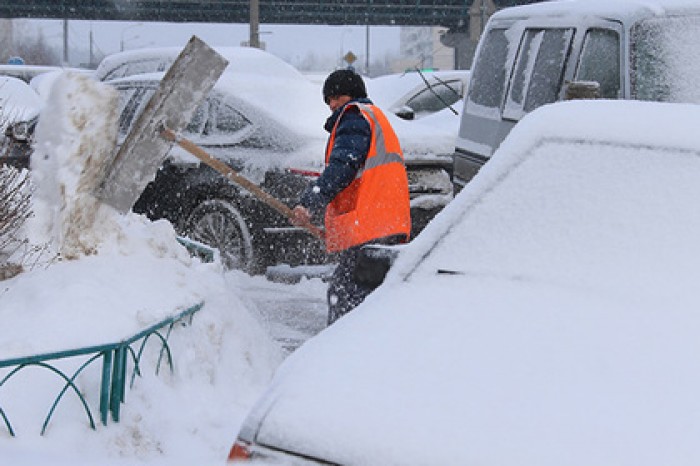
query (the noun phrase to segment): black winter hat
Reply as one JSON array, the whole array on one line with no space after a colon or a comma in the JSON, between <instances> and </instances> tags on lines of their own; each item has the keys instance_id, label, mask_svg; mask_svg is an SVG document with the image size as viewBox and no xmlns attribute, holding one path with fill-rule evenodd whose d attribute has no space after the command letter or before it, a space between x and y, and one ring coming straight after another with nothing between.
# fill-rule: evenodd
<instances>
[{"instance_id":1,"label":"black winter hat","mask_svg":"<svg viewBox=\"0 0 700 466\"><path fill-rule=\"evenodd\" d=\"M330 97L333 96L347 95L353 98L366 98L367 94L365 85L361 76L349 69L342 69L332 72L326 79L323 86L323 97L325 102L328 103Z\"/></svg>"}]
</instances>

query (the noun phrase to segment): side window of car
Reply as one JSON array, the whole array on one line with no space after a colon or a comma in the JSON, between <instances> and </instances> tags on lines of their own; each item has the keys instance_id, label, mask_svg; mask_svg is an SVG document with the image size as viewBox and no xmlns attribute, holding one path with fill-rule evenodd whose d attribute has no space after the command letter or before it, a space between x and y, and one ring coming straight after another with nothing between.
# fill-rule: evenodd
<instances>
[{"instance_id":1,"label":"side window of car","mask_svg":"<svg viewBox=\"0 0 700 466\"><path fill-rule=\"evenodd\" d=\"M561 89L566 59L569 53L573 35L573 29L548 29L544 33L534 66L532 78L529 86L524 108L527 113L542 105L556 101Z\"/></svg>"},{"instance_id":2,"label":"side window of car","mask_svg":"<svg viewBox=\"0 0 700 466\"><path fill-rule=\"evenodd\" d=\"M565 64L570 48L573 36L573 29L527 29L523 35L515 64L515 69L511 78L510 89L505 109L504 116L518 120L525 114L542 105L556 101L561 88Z\"/></svg>"},{"instance_id":3,"label":"side window of car","mask_svg":"<svg viewBox=\"0 0 700 466\"><path fill-rule=\"evenodd\" d=\"M119 132L120 136L125 136L127 133L132 123L138 104L138 96L137 96L139 89L135 88L128 88L124 89L119 89L118 96L119 94Z\"/></svg>"},{"instance_id":4,"label":"side window of car","mask_svg":"<svg viewBox=\"0 0 700 466\"><path fill-rule=\"evenodd\" d=\"M119 132L120 136L124 136L128 133L138 117L141 113L155 91L154 89L139 87L120 90L120 107L121 109L119 123ZM123 94L124 104L121 104Z\"/></svg>"},{"instance_id":5,"label":"side window of car","mask_svg":"<svg viewBox=\"0 0 700 466\"><path fill-rule=\"evenodd\" d=\"M506 66L508 51L508 42L505 29L491 29L487 34L482 45L481 50L474 65L468 99L475 104L500 109L505 91L506 73Z\"/></svg>"},{"instance_id":6,"label":"side window of car","mask_svg":"<svg viewBox=\"0 0 700 466\"><path fill-rule=\"evenodd\" d=\"M218 107L212 131L213 133L224 134L235 134L240 132L249 127L251 123L243 114L238 111L228 102L221 102Z\"/></svg>"},{"instance_id":7,"label":"side window of car","mask_svg":"<svg viewBox=\"0 0 700 466\"><path fill-rule=\"evenodd\" d=\"M600 96L604 98L615 99L619 97L620 89L620 41L619 34L614 30L596 28L587 31L585 37L576 75L576 81L597 81L600 85Z\"/></svg>"},{"instance_id":8,"label":"side window of car","mask_svg":"<svg viewBox=\"0 0 700 466\"><path fill-rule=\"evenodd\" d=\"M160 63L163 61L159 58L157 59L146 59L134 61L128 63L128 70L125 74L125 76L131 76L139 74L154 72L159 71Z\"/></svg>"},{"instance_id":9,"label":"side window of car","mask_svg":"<svg viewBox=\"0 0 700 466\"><path fill-rule=\"evenodd\" d=\"M405 104L417 113L424 112L433 112L441 110L447 106L455 103L462 97L462 82L459 80L450 80L431 85L431 89L425 89L408 100Z\"/></svg>"},{"instance_id":10,"label":"side window of car","mask_svg":"<svg viewBox=\"0 0 700 466\"><path fill-rule=\"evenodd\" d=\"M187 127L185 131L191 136L197 136L201 135L205 131L205 127L210 111L211 102L209 99L205 99L197 108L192 119Z\"/></svg>"},{"instance_id":11,"label":"side window of car","mask_svg":"<svg viewBox=\"0 0 700 466\"><path fill-rule=\"evenodd\" d=\"M120 78L124 76L126 69L127 64L122 64L112 70L108 73L107 73L103 79L105 81Z\"/></svg>"}]
</instances>

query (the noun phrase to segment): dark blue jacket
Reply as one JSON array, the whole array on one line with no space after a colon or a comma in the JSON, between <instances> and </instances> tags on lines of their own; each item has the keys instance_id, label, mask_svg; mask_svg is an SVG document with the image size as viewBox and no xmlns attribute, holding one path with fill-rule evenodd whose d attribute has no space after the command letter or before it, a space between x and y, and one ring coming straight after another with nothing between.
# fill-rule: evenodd
<instances>
[{"instance_id":1,"label":"dark blue jacket","mask_svg":"<svg viewBox=\"0 0 700 466\"><path fill-rule=\"evenodd\" d=\"M371 138L371 129L369 124L356 107L351 109L344 113L338 125L332 150L328 164L319 178L309 185L300 198L300 204L310 210L314 217L318 218L335 196L348 186L355 178L357 173L364 163L370 148ZM330 133L342 112L349 103L356 102L367 104L373 104L367 97L353 100L336 110L327 120L324 127Z\"/></svg>"}]
</instances>

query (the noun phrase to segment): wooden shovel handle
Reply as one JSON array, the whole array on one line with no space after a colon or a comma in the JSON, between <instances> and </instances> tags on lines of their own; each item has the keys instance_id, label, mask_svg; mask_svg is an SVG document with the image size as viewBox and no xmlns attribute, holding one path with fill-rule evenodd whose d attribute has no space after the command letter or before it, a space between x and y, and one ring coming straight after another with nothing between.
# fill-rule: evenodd
<instances>
[{"instance_id":1,"label":"wooden shovel handle","mask_svg":"<svg viewBox=\"0 0 700 466\"><path fill-rule=\"evenodd\" d=\"M174 132L167 128L161 129L161 137L167 140L177 143L178 145L221 174L230 181L242 187L284 216L292 222L294 222L294 216L292 210L286 205L263 190L258 186L243 176L238 173L225 163L213 157L200 147L189 140L185 138L180 137ZM324 233L321 229L310 223L300 225L316 238L324 240Z\"/></svg>"}]
</instances>

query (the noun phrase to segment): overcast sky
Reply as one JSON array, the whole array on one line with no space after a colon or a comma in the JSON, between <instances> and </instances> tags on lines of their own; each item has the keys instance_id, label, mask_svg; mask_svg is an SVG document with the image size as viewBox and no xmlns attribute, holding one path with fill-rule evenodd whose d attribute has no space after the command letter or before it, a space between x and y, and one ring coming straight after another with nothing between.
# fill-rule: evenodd
<instances>
[{"instance_id":1,"label":"overcast sky","mask_svg":"<svg viewBox=\"0 0 700 466\"><path fill-rule=\"evenodd\" d=\"M109 54L119 51L122 45L127 49L155 46L184 45L192 35L196 35L212 46L236 46L249 39L249 29L247 24L158 23L134 23L110 21L69 21L69 53L78 54L81 48L85 54L89 49L89 33L92 26L94 51ZM266 45L266 50L288 61L294 62L302 59L311 53L321 57L327 56L338 57L349 51L364 59L366 51L366 27L334 26L267 25L263 23L260 27L260 38ZM399 54L399 27L384 27L376 26L370 28L370 59L378 59L386 54ZM59 20L32 20L30 24L43 30L45 38L62 50L63 38L63 22Z\"/></svg>"}]
</instances>

